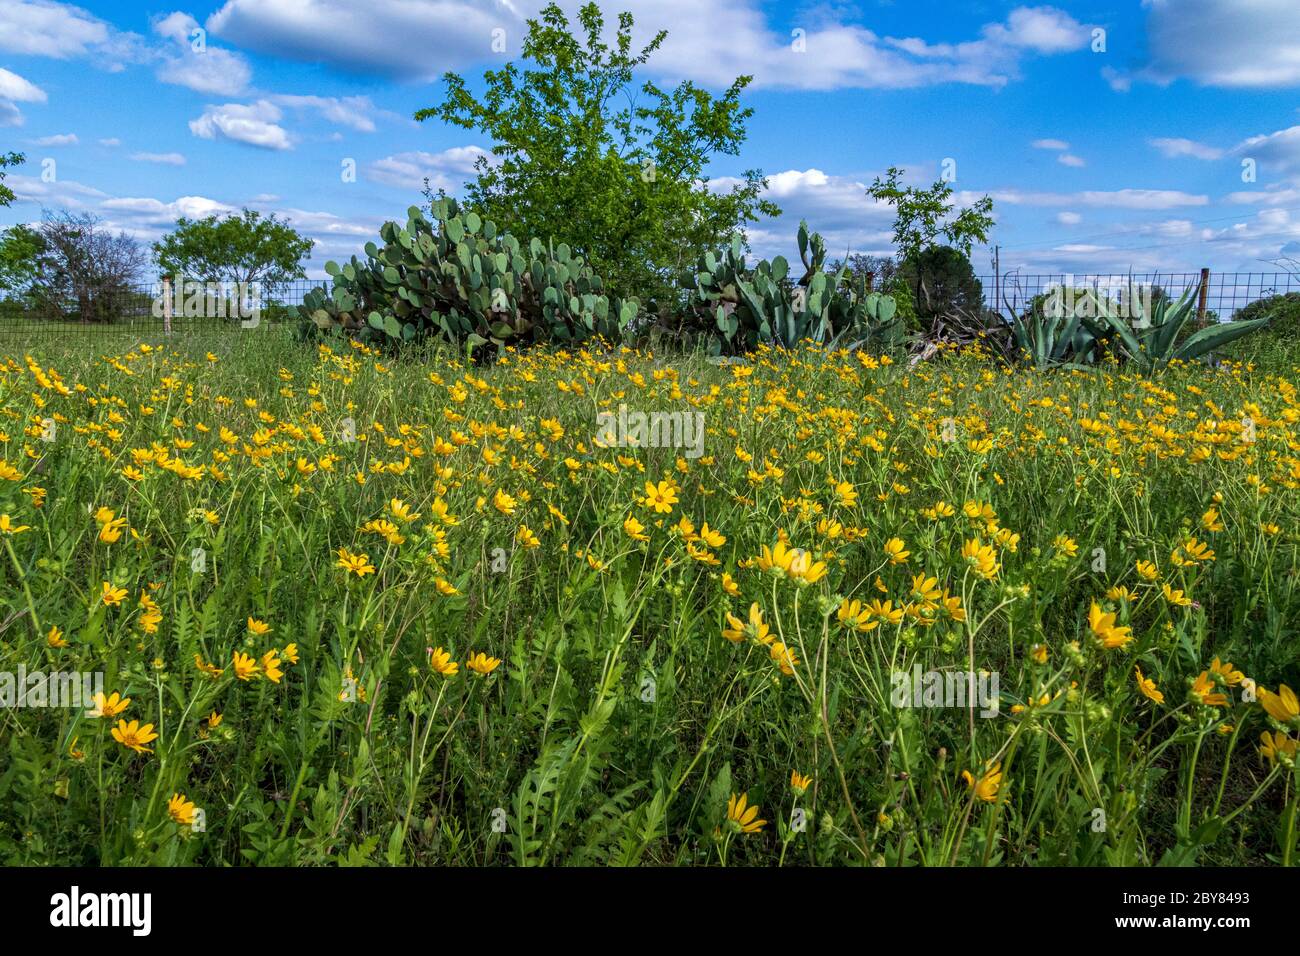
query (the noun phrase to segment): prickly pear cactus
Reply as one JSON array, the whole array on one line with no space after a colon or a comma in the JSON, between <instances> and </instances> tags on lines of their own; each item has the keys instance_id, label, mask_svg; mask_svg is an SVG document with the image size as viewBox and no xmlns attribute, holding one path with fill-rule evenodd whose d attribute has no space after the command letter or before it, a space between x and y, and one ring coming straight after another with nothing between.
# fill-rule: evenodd
<instances>
[{"instance_id":1,"label":"prickly pear cactus","mask_svg":"<svg viewBox=\"0 0 1300 956\"><path fill-rule=\"evenodd\" d=\"M892 297L875 292L860 297L850 287L844 266L836 274L825 272L825 243L820 235L808 231L806 222L801 222L797 238L805 275L793 282L788 261L782 256L760 261L751 269L747 267L739 238L720 253L707 252L681 280L688 292L690 307L717 331L712 343L713 352L735 354L769 343L789 348L806 339L829 346L874 344L888 347L899 343L905 334Z\"/></svg>"},{"instance_id":2,"label":"prickly pear cactus","mask_svg":"<svg viewBox=\"0 0 1300 956\"><path fill-rule=\"evenodd\" d=\"M388 221L380 230L383 247L367 242L364 261L354 256L348 263L327 262L325 269L332 278L332 287L310 290L299 309L301 319L316 329L354 335L364 341L397 344L436 335L460 346L479 347L529 344L546 341L576 342L598 335L616 342L640 310L637 300L606 296L601 278L567 245L533 239L526 246L472 212L462 211L452 199L441 199L432 204L430 219L419 207L411 207L404 227Z\"/></svg>"}]
</instances>

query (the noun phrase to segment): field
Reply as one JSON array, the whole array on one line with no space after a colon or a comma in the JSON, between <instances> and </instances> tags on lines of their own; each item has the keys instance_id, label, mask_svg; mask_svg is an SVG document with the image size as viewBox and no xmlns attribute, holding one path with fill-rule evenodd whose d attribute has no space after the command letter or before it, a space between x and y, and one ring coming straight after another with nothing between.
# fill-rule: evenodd
<instances>
[{"instance_id":1,"label":"field","mask_svg":"<svg viewBox=\"0 0 1300 956\"><path fill-rule=\"evenodd\" d=\"M0 672L102 673L104 695L91 708L10 703L0 711L0 861L8 865L466 864L981 865L1295 864L1297 856L1296 694L1300 678L1300 413L1295 355L1174 368L1153 381L1119 369L1035 372L968 350L916 365L866 353L764 350L734 365L619 348L537 349L479 368L432 348L394 358L357 345L305 346L279 328L164 340L1 340L0 397ZM636 415L660 412L664 428L634 444Z\"/></svg>"}]
</instances>

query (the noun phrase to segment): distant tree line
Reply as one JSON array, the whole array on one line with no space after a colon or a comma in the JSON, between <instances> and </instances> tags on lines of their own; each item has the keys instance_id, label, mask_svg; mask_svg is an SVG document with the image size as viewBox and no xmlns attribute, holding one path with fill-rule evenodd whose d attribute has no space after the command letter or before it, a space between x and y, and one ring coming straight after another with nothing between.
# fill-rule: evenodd
<instances>
[{"instance_id":1,"label":"distant tree line","mask_svg":"<svg viewBox=\"0 0 1300 956\"><path fill-rule=\"evenodd\" d=\"M273 215L264 219L257 211L244 210L238 215L179 220L174 230L149 247L123 231L114 232L98 217L90 213L44 212L38 227L19 224L0 233L0 297L6 312L39 319L102 323L149 316L153 297L149 289L155 276L181 277L207 284L219 284L224 297L242 284L257 284L263 302L268 302L292 280L306 277L302 262L309 256L313 242Z\"/></svg>"}]
</instances>

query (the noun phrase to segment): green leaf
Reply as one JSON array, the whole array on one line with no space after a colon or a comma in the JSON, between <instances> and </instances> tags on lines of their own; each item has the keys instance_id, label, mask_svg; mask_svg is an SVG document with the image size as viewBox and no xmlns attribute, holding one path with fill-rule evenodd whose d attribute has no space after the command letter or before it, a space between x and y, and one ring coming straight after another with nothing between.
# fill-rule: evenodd
<instances>
[{"instance_id":1,"label":"green leaf","mask_svg":"<svg viewBox=\"0 0 1300 956\"><path fill-rule=\"evenodd\" d=\"M1185 360L1195 359L1213 350L1245 336L1261 328L1268 323L1268 318L1240 322L1230 322L1212 326L1199 330L1186 340L1178 351L1176 357Z\"/></svg>"}]
</instances>

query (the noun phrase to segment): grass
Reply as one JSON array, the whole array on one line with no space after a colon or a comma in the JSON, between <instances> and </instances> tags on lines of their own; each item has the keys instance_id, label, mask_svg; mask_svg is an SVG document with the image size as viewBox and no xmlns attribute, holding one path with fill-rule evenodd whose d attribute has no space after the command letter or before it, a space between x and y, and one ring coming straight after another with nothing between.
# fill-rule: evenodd
<instances>
[{"instance_id":1,"label":"grass","mask_svg":"<svg viewBox=\"0 0 1300 956\"><path fill-rule=\"evenodd\" d=\"M68 708L0 709L0 860L7 864L780 864L957 865L1293 864L1296 860L1295 699L1300 591L1300 405L1295 352L1271 351L1258 364L1176 368L1152 382L1109 368L1092 373L1010 370L977 353L949 354L913 369L870 355L767 352L738 367L626 350L541 350L476 369L437 349L394 359L342 344L314 350L276 328L119 344L69 338L11 353L1 375L0 670L102 672L109 716ZM706 427L702 455L677 447L600 447L600 411L702 413ZM913 670L997 683L997 709L934 696L900 707Z\"/></svg>"}]
</instances>

